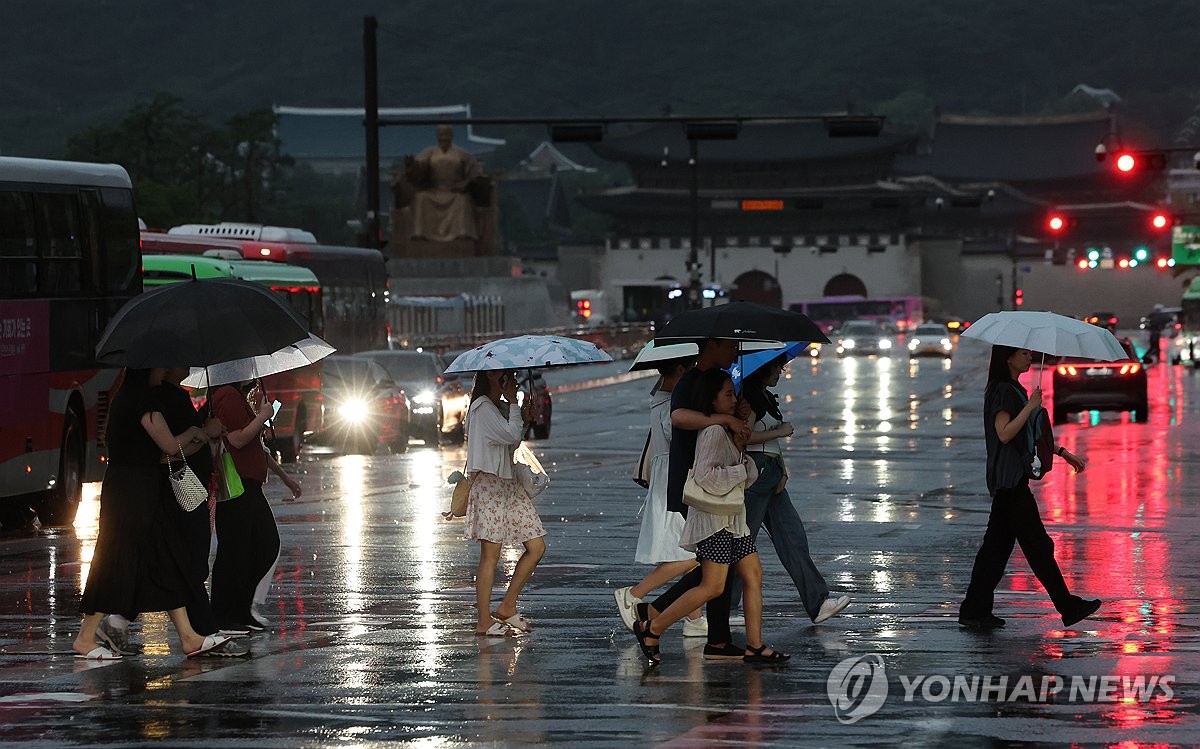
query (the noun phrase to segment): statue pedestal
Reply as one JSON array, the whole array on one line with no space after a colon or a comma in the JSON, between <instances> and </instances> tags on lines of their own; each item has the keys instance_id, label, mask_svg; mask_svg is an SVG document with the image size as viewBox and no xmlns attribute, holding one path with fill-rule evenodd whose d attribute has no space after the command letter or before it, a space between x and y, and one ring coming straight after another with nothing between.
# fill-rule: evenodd
<instances>
[{"instance_id":1,"label":"statue pedestal","mask_svg":"<svg viewBox=\"0 0 1200 749\"><path fill-rule=\"evenodd\" d=\"M477 256L477 240L463 239L446 242L417 239L407 239L398 245L393 253L393 257L432 258L461 258Z\"/></svg>"}]
</instances>

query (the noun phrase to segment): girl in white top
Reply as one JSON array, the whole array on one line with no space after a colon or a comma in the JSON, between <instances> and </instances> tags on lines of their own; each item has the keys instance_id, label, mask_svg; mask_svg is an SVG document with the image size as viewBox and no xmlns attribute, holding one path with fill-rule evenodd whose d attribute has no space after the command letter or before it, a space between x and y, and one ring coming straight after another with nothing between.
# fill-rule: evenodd
<instances>
[{"instance_id":1,"label":"girl in white top","mask_svg":"<svg viewBox=\"0 0 1200 749\"><path fill-rule=\"evenodd\" d=\"M719 515L689 507L680 542L682 548L695 552L701 565L702 579L699 585L683 594L664 611L648 621L635 621L634 632L645 655L652 664L659 661L659 639L671 625L690 611L722 594L731 565L743 580L747 644L743 659L753 663L782 663L790 657L763 644L761 629L761 564L746 522L746 512L743 504L734 514ZM724 427L715 424L701 431L697 440L693 476L697 485L712 494L726 495L738 486L754 482L757 477L756 464L743 453L745 444L733 439ZM737 401L731 379L725 371L713 367L697 377L693 408L710 416L716 413L734 415Z\"/></svg>"},{"instance_id":2,"label":"girl in white top","mask_svg":"<svg viewBox=\"0 0 1200 749\"><path fill-rule=\"evenodd\" d=\"M512 370L477 372L466 424L468 450L466 472L471 481L465 524L465 538L480 542L480 558L476 574L477 622L475 633L481 636L504 636L507 627L523 633L530 631L532 626L517 610L517 599L545 552L544 528L530 498L514 474L513 454L536 415L531 398L523 409L517 410L517 376ZM523 545L524 551L517 563L504 597L496 609L491 609L491 595L501 548L504 543Z\"/></svg>"}]
</instances>

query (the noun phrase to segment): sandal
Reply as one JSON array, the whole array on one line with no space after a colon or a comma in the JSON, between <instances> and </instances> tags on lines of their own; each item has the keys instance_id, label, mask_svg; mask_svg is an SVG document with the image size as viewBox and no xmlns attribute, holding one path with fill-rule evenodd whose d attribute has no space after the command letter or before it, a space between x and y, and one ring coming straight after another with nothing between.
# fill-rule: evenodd
<instances>
[{"instance_id":1,"label":"sandal","mask_svg":"<svg viewBox=\"0 0 1200 749\"><path fill-rule=\"evenodd\" d=\"M747 646L746 650L749 654L743 656L744 662L758 664L769 664L778 665L790 660L791 655L774 650L769 654L764 654L764 652L769 646L765 644L757 648Z\"/></svg>"},{"instance_id":2,"label":"sandal","mask_svg":"<svg viewBox=\"0 0 1200 749\"><path fill-rule=\"evenodd\" d=\"M659 639L659 636L655 635L650 628L650 623L646 622L644 627L642 621L635 621L633 631L638 641L639 646L650 665L655 665L659 664L661 659L660 650L660 646L656 644L651 645L646 642L647 638Z\"/></svg>"},{"instance_id":3,"label":"sandal","mask_svg":"<svg viewBox=\"0 0 1200 749\"><path fill-rule=\"evenodd\" d=\"M507 628L502 622L494 621L486 631L481 632L477 630L474 634L478 637L497 637L504 638L507 634Z\"/></svg>"},{"instance_id":4,"label":"sandal","mask_svg":"<svg viewBox=\"0 0 1200 749\"><path fill-rule=\"evenodd\" d=\"M494 621L502 625L509 627L519 633L528 633L532 631L532 627L529 621L522 615L518 613L506 618L502 617L496 612L492 612L491 616Z\"/></svg>"}]
</instances>

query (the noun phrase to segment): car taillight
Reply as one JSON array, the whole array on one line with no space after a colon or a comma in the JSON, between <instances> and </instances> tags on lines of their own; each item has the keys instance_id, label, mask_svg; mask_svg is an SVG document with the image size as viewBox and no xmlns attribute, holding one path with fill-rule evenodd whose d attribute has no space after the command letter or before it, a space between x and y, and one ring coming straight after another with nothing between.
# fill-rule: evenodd
<instances>
[{"instance_id":1,"label":"car taillight","mask_svg":"<svg viewBox=\"0 0 1200 749\"><path fill-rule=\"evenodd\" d=\"M1075 376L1079 373L1075 366L1068 365L1060 365L1058 368L1058 374L1063 375Z\"/></svg>"},{"instance_id":2,"label":"car taillight","mask_svg":"<svg viewBox=\"0 0 1200 749\"><path fill-rule=\"evenodd\" d=\"M1121 367L1119 371L1119 375L1130 375L1135 374L1140 371L1140 364L1134 363L1132 364L1126 364Z\"/></svg>"}]
</instances>

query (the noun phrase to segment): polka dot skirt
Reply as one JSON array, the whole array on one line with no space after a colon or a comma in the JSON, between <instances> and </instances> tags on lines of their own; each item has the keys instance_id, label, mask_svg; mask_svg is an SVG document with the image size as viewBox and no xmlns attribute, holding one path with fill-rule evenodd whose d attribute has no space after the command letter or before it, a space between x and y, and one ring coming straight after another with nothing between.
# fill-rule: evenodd
<instances>
[{"instance_id":1,"label":"polka dot skirt","mask_svg":"<svg viewBox=\"0 0 1200 749\"><path fill-rule=\"evenodd\" d=\"M734 537L728 529L724 529L711 536L696 543L696 555L698 559L711 561L722 564L731 565L756 552L753 536Z\"/></svg>"}]
</instances>

